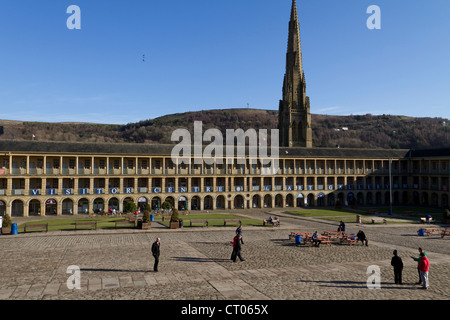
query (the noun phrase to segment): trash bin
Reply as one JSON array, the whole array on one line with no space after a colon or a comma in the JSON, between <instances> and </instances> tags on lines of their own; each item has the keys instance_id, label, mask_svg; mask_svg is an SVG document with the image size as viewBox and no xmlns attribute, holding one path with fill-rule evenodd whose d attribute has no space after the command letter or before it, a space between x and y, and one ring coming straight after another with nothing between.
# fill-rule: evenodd
<instances>
[{"instance_id":1,"label":"trash bin","mask_svg":"<svg viewBox=\"0 0 450 320\"><path fill-rule=\"evenodd\" d=\"M150 221L153 222L154 222L154 214L151 214L150 217Z\"/></svg>"},{"instance_id":2,"label":"trash bin","mask_svg":"<svg viewBox=\"0 0 450 320\"><path fill-rule=\"evenodd\" d=\"M182 228L183 228L183 219L180 219L179 222L179 227Z\"/></svg>"},{"instance_id":3,"label":"trash bin","mask_svg":"<svg viewBox=\"0 0 450 320\"><path fill-rule=\"evenodd\" d=\"M18 234L18 232L17 223L12 223L11 228L11 234L14 235Z\"/></svg>"},{"instance_id":4,"label":"trash bin","mask_svg":"<svg viewBox=\"0 0 450 320\"><path fill-rule=\"evenodd\" d=\"M420 236L424 236L425 234L425 233L424 229L419 229L418 232L419 237Z\"/></svg>"},{"instance_id":5,"label":"trash bin","mask_svg":"<svg viewBox=\"0 0 450 320\"><path fill-rule=\"evenodd\" d=\"M301 235L295 235L295 243L297 244L301 244Z\"/></svg>"},{"instance_id":6,"label":"trash bin","mask_svg":"<svg viewBox=\"0 0 450 320\"><path fill-rule=\"evenodd\" d=\"M143 221L142 219L138 219L137 222L137 229L142 229L142 225Z\"/></svg>"},{"instance_id":7,"label":"trash bin","mask_svg":"<svg viewBox=\"0 0 450 320\"><path fill-rule=\"evenodd\" d=\"M361 223L361 215L356 215L356 223Z\"/></svg>"}]
</instances>

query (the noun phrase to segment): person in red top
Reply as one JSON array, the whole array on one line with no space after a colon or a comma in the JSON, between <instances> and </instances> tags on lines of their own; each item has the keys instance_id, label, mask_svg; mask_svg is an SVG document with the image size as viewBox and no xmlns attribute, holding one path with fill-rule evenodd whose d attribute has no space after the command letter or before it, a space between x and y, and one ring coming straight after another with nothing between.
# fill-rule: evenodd
<instances>
[{"instance_id":1,"label":"person in red top","mask_svg":"<svg viewBox=\"0 0 450 320\"><path fill-rule=\"evenodd\" d=\"M422 285L421 289L428 289L428 279L429 265L429 261L428 259L422 251L420 255L419 268L420 274L423 286Z\"/></svg>"}]
</instances>

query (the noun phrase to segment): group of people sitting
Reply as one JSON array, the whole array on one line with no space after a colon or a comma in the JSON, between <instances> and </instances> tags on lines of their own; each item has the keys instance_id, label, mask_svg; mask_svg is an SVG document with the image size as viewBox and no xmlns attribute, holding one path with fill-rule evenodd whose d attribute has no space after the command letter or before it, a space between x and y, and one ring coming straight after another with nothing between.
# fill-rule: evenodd
<instances>
[{"instance_id":1,"label":"group of people sitting","mask_svg":"<svg viewBox=\"0 0 450 320\"><path fill-rule=\"evenodd\" d=\"M275 226L279 226L280 225L280 221L278 217L272 218L272 217L271 215L268 219L264 219L264 223L266 224L267 223L271 224Z\"/></svg>"},{"instance_id":2,"label":"group of people sitting","mask_svg":"<svg viewBox=\"0 0 450 320\"><path fill-rule=\"evenodd\" d=\"M362 230L361 231L360 229L356 235L358 241L361 241L362 245L368 246L368 240L365 234ZM319 247L321 241L317 232L318 231L315 231L312 236L312 240L314 244L314 246ZM338 228L338 232L339 231L345 232L345 225L341 220L341 223Z\"/></svg>"}]
</instances>

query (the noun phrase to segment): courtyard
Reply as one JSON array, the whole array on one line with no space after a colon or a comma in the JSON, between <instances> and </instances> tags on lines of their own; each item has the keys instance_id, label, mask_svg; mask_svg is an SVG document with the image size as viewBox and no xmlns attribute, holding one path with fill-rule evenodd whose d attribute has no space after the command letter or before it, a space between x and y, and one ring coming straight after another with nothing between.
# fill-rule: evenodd
<instances>
[{"instance_id":1,"label":"courtyard","mask_svg":"<svg viewBox=\"0 0 450 320\"><path fill-rule=\"evenodd\" d=\"M448 300L450 296L450 239L437 236L423 237L417 235L418 224L359 225L355 223L347 223L347 233L355 233L362 227L370 241L368 247L360 245L300 246L288 237L291 231L318 231L333 230L338 226L335 222L291 215L283 212L241 211L248 217L264 219L274 214L280 217L282 222L281 227L244 227L243 234L244 241L242 253L246 261L233 263L230 259L232 248L230 244L236 227L196 227L172 230L154 222L151 230L111 230L67 231L0 236L0 254L2 258L0 277L0 299L19 300L136 300L362 300ZM417 264L410 256L418 256L418 247L422 247L427 253L430 260L430 290L417 290ZM395 285L390 259L395 248L404 262L403 285ZM376 265L381 269L380 289L369 289L367 283L369 276L367 267ZM78 266L80 270L81 288L69 290L66 280L72 275L66 271L69 266ZM153 272L153 259L150 248L157 236L161 238L160 269L158 273Z\"/></svg>"}]
</instances>

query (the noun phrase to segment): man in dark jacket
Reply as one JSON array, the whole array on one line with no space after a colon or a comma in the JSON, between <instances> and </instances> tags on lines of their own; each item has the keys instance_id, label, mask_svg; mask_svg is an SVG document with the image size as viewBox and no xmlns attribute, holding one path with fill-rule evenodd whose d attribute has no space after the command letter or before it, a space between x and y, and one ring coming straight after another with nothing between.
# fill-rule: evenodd
<instances>
[{"instance_id":1,"label":"man in dark jacket","mask_svg":"<svg viewBox=\"0 0 450 320\"><path fill-rule=\"evenodd\" d=\"M392 257L391 264L394 268L395 285L396 284L402 284L402 275L403 263L401 257L398 256L397 250L394 250L393 252L394 256Z\"/></svg>"},{"instance_id":2,"label":"man in dark jacket","mask_svg":"<svg viewBox=\"0 0 450 320\"><path fill-rule=\"evenodd\" d=\"M154 272L158 272L158 268L160 252L160 238L157 238L155 242L153 243L152 248L152 254L155 259L154 266Z\"/></svg>"},{"instance_id":3,"label":"man in dark jacket","mask_svg":"<svg viewBox=\"0 0 450 320\"><path fill-rule=\"evenodd\" d=\"M233 241L233 251L231 257L231 261L232 259L235 263L238 256L241 261L246 261L242 258L241 253L241 242L242 236L241 236L237 234L234 238Z\"/></svg>"},{"instance_id":4,"label":"man in dark jacket","mask_svg":"<svg viewBox=\"0 0 450 320\"><path fill-rule=\"evenodd\" d=\"M357 232L357 237L362 243L364 246L364 242L367 247L368 245L368 240L365 234L362 230L359 230L358 234Z\"/></svg>"}]
</instances>

